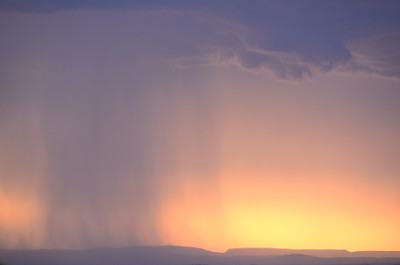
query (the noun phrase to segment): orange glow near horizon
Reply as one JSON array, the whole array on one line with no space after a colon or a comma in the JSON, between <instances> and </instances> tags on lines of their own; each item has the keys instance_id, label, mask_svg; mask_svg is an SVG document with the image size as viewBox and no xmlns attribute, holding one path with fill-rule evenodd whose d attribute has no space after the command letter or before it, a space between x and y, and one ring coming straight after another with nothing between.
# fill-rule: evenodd
<instances>
[{"instance_id":1,"label":"orange glow near horizon","mask_svg":"<svg viewBox=\"0 0 400 265\"><path fill-rule=\"evenodd\" d=\"M365 250L399 250L398 239L400 235L400 211L393 211L398 204L396 196L385 191L378 192L353 181L334 182L326 178L308 178L309 182L299 178L288 182L287 178L264 179L260 177L239 177L221 178L220 187L220 192L199 191L186 189L184 194L178 195L167 204L163 212L163 230L168 244L194 246L216 251L223 252L230 248L241 247L260 247L306 249L346 249L350 251Z\"/></svg>"},{"instance_id":2,"label":"orange glow near horizon","mask_svg":"<svg viewBox=\"0 0 400 265\"><path fill-rule=\"evenodd\" d=\"M20 237L25 238L28 247L31 243L35 243L38 247L41 243L40 240L41 234L40 229L37 229L40 224L42 216L40 205L36 199L28 194L18 194L8 193L0 189L0 226L3 239L9 244L5 245L10 248L18 246L21 242Z\"/></svg>"}]
</instances>

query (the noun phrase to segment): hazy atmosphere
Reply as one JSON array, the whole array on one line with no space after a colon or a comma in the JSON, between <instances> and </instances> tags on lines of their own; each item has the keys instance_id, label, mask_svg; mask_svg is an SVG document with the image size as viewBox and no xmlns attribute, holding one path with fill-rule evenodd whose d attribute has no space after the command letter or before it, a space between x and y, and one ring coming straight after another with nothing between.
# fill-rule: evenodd
<instances>
[{"instance_id":1,"label":"hazy atmosphere","mask_svg":"<svg viewBox=\"0 0 400 265\"><path fill-rule=\"evenodd\" d=\"M400 1L130 1L120 0L20 1L0 0L0 249L78 249L148 245L174 245L198 247L223 252L230 248L257 247L307 249L400 250Z\"/></svg>"}]
</instances>

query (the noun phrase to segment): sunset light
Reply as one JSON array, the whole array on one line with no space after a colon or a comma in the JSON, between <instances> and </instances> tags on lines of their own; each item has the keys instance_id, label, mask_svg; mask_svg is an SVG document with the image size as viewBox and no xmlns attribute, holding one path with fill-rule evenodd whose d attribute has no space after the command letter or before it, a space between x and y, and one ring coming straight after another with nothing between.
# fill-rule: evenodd
<instances>
[{"instance_id":1,"label":"sunset light","mask_svg":"<svg viewBox=\"0 0 400 265\"><path fill-rule=\"evenodd\" d=\"M0 0L0 265L172 265L310 265L400 265L400 0L300 0L292 1L270 0L257 1L237 0L196 1L66 0Z\"/></svg>"}]
</instances>

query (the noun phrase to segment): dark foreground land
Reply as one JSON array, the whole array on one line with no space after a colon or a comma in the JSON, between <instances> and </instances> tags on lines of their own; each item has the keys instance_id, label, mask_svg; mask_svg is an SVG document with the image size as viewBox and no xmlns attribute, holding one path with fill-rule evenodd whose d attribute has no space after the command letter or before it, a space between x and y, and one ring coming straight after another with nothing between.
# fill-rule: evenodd
<instances>
[{"instance_id":1,"label":"dark foreground land","mask_svg":"<svg viewBox=\"0 0 400 265\"><path fill-rule=\"evenodd\" d=\"M190 265L194 264L223 265L248 265L252 264L265 265L366 265L400 265L400 251L384 252L350 252L343 250L299 250L277 249L257 249L253 248L243 249L231 249L224 253L213 252L197 248L170 246L144 246L140 247L114 248L107 248L83 250L0 250L0 265L11 265L126 265Z\"/></svg>"}]
</instances>

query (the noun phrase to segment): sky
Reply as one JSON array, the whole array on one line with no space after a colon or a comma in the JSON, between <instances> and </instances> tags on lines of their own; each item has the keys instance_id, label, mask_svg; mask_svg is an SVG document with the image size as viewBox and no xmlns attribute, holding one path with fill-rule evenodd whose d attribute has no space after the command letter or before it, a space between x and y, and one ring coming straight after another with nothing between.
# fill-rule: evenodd
<instances>
[{"instance_id":1,"label":"sky","mask_svg":"<svg viewBox=\"0 0 400 265\"><path fill-rule=\"evenodd\" d=\"M400 250L400 20L400 2L396 1L152 1L102 0L98 1L0 0L0 248L19 249L79 249L144 245L184 245L219 251L240 247L260 247L305 249Z\"/></svg>"}]
</instances>

